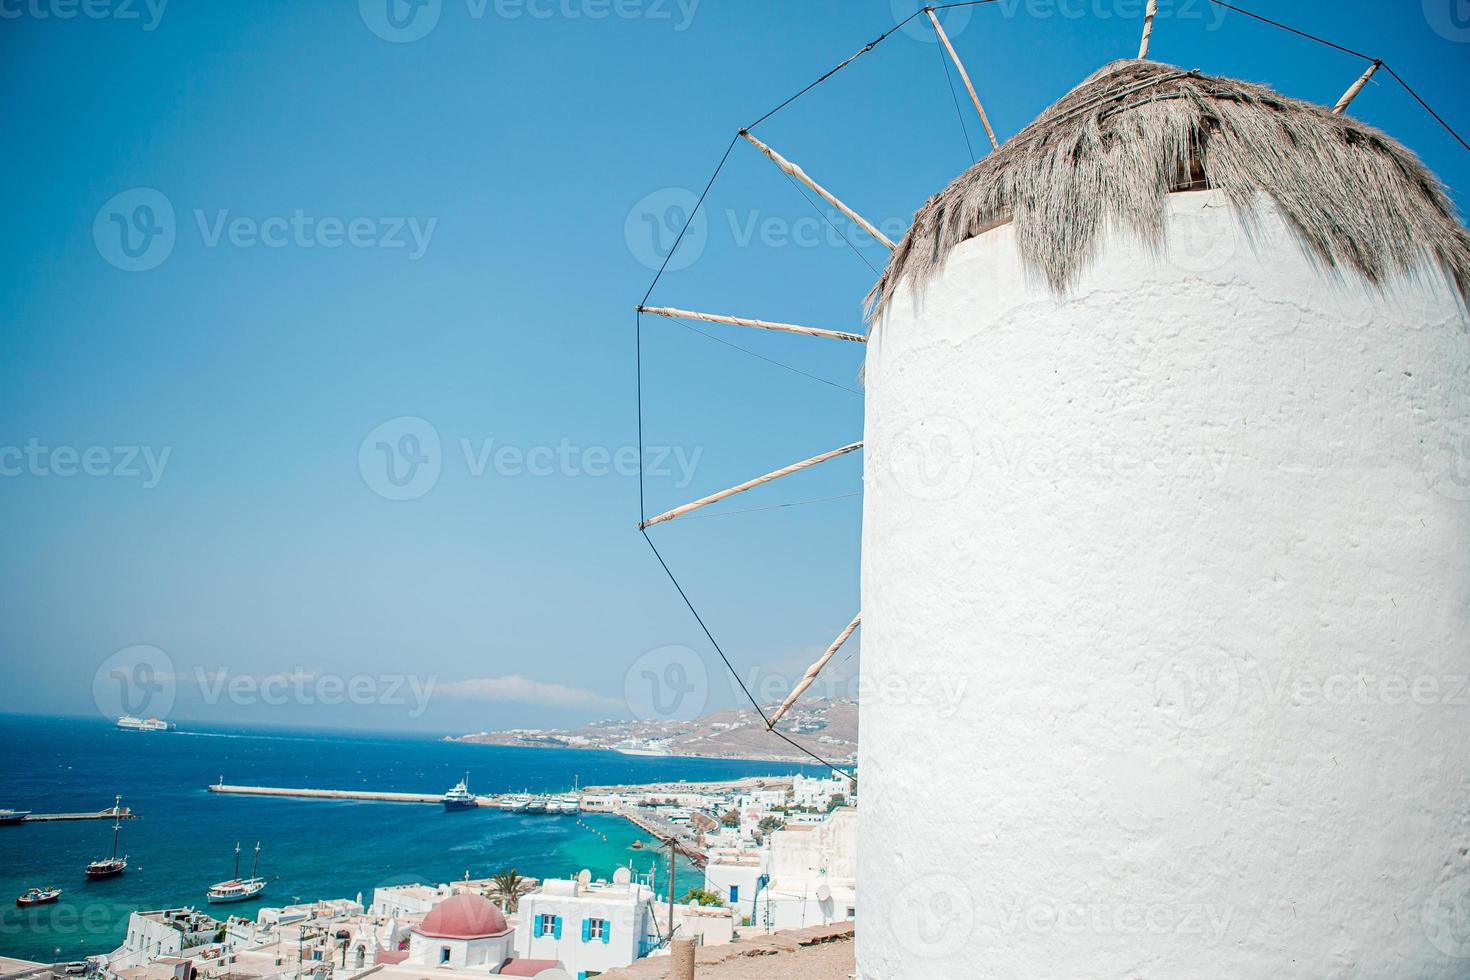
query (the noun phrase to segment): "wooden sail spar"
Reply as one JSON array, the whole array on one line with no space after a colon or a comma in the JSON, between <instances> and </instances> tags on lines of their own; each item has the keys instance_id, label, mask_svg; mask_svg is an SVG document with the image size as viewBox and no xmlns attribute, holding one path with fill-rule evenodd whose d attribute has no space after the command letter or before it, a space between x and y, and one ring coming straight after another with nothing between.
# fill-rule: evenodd
<instances>
[{"instance_id":1,"label":"wooden sail spar","mask_svg":"<svg viewBox=\"0 0 1470 980\"><path fill-rule=\"evenodd\" d=\"M642 530L658 524L669 521L751 489L860 449L863 444L859 441L790 465L730 488L678 507L645 521L639 525Z\"/></svg>"},{"instance_id":2,"label":"wooden sail spar","mask_svg":"<svg viewBox=\"0 0 1470 980\"><path fill-rule=\"evenodd\" d=\"M1157 13L1157 0L1148 0L1145 13L1143 29L1138 56L1140 60L1147 58L1155 18Z\"/></svg>"},{"instance_id":3,"label":"wooden sail spar","mask_svg":"<svg viewBox=\"0 0 1470 980\"><path fill-rule=\"evenodd\" d=\"M897 246L873 225L811 178L797 165L784 157L747 131L741 131L740 135L757 148L784 172L805 184L865 230L869 234L891 250Z\"/></svg>"},{"instance_id":4,"label":"wooden sail spar","mask_svg":"<svg viewBox=\"0 0 1470 980\"><path fill-rule=\"evenodd\" d=\"M960 75L976 109L993 149L999 146L988 117L979 99L970 77L945 31L943 29L932 7L926 7L925 9L937 35L947 50Z\"/></svg>"},{"instance_id":5,"label":"wooden sail spar","mask_svg":"<svg viewBox=\"0 0 1470 980\"><path fill-rule=\"evenodd\" d=\"M778 322L669 308L638 306L638 312L676 319L687 319L713 323L733 325L823 338L865 343L868 337L859 334Z\"/></svg>"},{"instance_id":6,"label":"wooden sail spar","mask_svg":"<svg viewBox=\"0 0 1470 980\"><path fill-rule=\"evenodd\" d=\"M1365 71L1349 88L1334 106L1332 112L1339 115L1343 114L1353 100L1361 91L1383 63L1379 60L1374 60Z\"/></svg>"},{"instance_id":7,"label":"wooden sail spar","mask_svg":"<svg viewBox=\"0 0 1470 980\"><path fill-rule=\"evenodd\" d=\"M805 691L809 689L818 675L853 634L860 624L861 616L860 611L844 629L816 662L808 668L801 680L768 720L768 728L773 728Z\"/></svg>"}]
</instances>

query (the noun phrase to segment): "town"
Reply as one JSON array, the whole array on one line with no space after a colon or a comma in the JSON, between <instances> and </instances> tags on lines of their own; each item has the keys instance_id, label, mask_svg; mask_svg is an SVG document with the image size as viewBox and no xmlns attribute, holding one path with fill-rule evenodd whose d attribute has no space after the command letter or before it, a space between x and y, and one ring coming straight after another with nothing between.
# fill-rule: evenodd
<instances>
[{"instance_id":1,"label":"town","mask_svg":"<svg viewBox=\"0 0 1470 980\"><path fill-rule=\"evenodd\" d=\"M837 773L826 777L767 777L719 783L672 783L635 787L595 787L576 795L581 811L623 815L654 838L646 849L678 853L702 878L659 873L655 864L583 870L569 877L530 877L509 869L450 882L422 882L379 887L371 894L260 908L254 916L217 917L192 905L132 912L121 945L108 954L56 966L9 962L6 974L40 977L51 971L111 980L263 980L274 977L354 978L370 974L389 980L459 974L521 976L612 976L643 959L669 956L672 938L691 939L700 947L727 947L731 956L759 949L772 932L810 943L850 941L856 910L856 781Z\"/></svg>"}]
</instances>

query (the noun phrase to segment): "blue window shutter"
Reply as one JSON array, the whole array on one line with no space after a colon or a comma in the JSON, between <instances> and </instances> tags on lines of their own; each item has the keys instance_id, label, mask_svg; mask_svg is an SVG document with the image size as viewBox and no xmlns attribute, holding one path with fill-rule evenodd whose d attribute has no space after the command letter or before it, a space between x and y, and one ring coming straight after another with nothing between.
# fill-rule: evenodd
<instances>
[{"instance_id":1,"label":"blue window shutter","mask_svg":"<svg viewBox=\"0 0 1470 980\"><path fill-rule=\"evenodd\" d=\"M591 918L584 918L582 921L582 941L585 943L590 941L591 935Z\"/></svg>"},{"instance_id":2,"label":"blue window shutter","mask_svg":"<svg viewBox=\"0 0 1470 980\"><path fill-rule=\"evenodd\" d=\"M608 944L610 940L611 924L611 920L603 920L601 940L603 944Z\"/></svg>"},{"instance_id":3,"label":"blue window shutter","mask_svg":"<svg viewBox=\"0 0 1470 980\"><path fill-rule=\"evenodd\" d=\"M543 919L539 914L534 921L534 929L533 934L535 938L540 938L543 934Z\"/></svg>"},{"instance_id":4,"label":"blue window shutter","mask_svg":"<svg viewBox=\"0 0 1470 980\"><path fill-rule=\"evenodd\" d=\"M562 935L562 917L558 915L553 919L553 935L555 939L560 939Z\"/></svg>"},{"instance_id":5,"label":"blue window shutter","mask_svg":"<svg viewBox=\"0 0 1470 980\"><path fill-rule=\"evenodd\" d=\"M729 900L732 905L738 903L739 897L739 887L736 885L731 885L729 889Z\"/></svg>"}]
</instances>

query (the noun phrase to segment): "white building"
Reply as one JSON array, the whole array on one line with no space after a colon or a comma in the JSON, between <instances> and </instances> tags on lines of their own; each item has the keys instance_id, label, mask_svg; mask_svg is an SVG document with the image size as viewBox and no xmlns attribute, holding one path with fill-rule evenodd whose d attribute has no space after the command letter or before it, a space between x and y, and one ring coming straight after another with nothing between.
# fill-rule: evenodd
<instances>
[{"instance_id":1,"label":"white building","mask_svg":"<svg viewBox=\"0 0 1470 980\"><path fill-rule=\"evenodd\" d=\"M515 933L502 912L496 905L478 894L464 893L446 899L435 906L411 932L407 958L403 962L419 966L493 970L514 955Z\"/></svg>"},{"instance_id":2,"label":"white building","mask_svg":"<svg viewBox=\"0 0 1470 980\"><path fill-rule=\"evenodd\" d=\"M632 881L629 871L619 868L611 882L592 882L587 871L575 880L549 879L537 890L521 897L518 912L521 924L516 937L516 955L530 960L558 960L571 975L580 978L629 964L646 955L658 944L660 936L652 911L654 893L645 885Z\"/></svg>"},{"instance_id":3,"label":"white building","mask_svg":"<svg viewBox=\"0 0 1470 980\"><path fill-rule=\"evenodd\" d=\"M178 958L194 955L200 950L222 940L225 933L225 924L204 913L186 907L131 913L123 944L106 957L108 968L114 971L144 965L166 957Z\"/></svg>"},{"instance_id":4,"label":"white building","mask_svg":"<svg viewBox=\"0 0 1470 980\"><path fill-rule=\"evenodd\" d=\"M374 914L402 918L427 915L432 908L452 895L453 891L445 884L434 886L425 884L413 883L374 888L370 909Z\"/></svg>"},{"instance_id":5,"label":"white building","mask_svg":"<svg viewBox=\"0 0 1470 980\"><path fill-rule=\"evenodd\" d=\"M835 775L824 778L795 775L790 795L790 802L793 806L812 808L825 811L835 797L840 797L846 802L850 793L851 781L843 777Z\"/></svg>"},{"instance_id":6,"label":"white building","mask_svg":"<svg viewBox=\"0 0 1470 980\"><path fill-rule=\"evenodd\" d=\"M760 890L769 879L767 868L769 852L767 848L745 844L734 846L713 847L708 850L709 859L705 868L704 888L721 899L734 913L737 927L755 921L755 901Z\"/></svg>"},{"instance_id":7,"label":"white building","mask_svg":"<svg viewBox=\"0 0 1470 980\"><path fill-rule=\"evenodd\" d=\"M935 977L1173 977L1466 976L1468 709L1447 702L1470 671L1470 469L1464 442L1470 411L1470 246L1437 179L1392 138L1352 118L1248 84L1134 59L1106 66L929 202L885 273L866 356L862 689L886 692L861 704L861 888L884 905L856 933L858 975L866 980L928 980ZM978 777L984 794L956 792Z\"/></svg>"},{"instance_id":8,"label":"white building","mask_svg":"<svg viewBox=\"0 0 1470 980\"><path fill-rule=\"evenodd\" d=\"M765 845L712 848L705 872L705 888L725 901L741 923L763 930L789 929L854 919L856 912L857 809L843 806L815 823L791 824L770 834Z\"/></svg>"}]
</instances>

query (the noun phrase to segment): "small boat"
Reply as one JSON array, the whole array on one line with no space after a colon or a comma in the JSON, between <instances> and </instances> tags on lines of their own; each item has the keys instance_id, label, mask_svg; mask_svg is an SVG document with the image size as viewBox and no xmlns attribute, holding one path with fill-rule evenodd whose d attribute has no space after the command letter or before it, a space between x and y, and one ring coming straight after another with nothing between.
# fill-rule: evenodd
<instances>
[{"instance_id":1,"label":"small boat","mask_svg":"<svg viewBox=\"0 0 1470 980\"><path fill-rule=\"evenodd\" d=\"M548 803L546 799L539 796L529 797L523 812L534 814L544 814L548 812Z\"/></svg>"},{"instance_id":2,"label":"small boat","mask_svg":"<svg viewBox=\"0 0 1470 980\"><path fill-rule=\"evenodd\" d=\"M473 809L478 807L478 801L467 789L468 773L466 773L465 778L443 795L442 802L445 811L451 811Z\"/></svg>"},{"instance_id":3,"label":"small boat","mask_svg":"<svg viewBox=\"0 0 1470 980\"><path fill-rule=\"evenodd\" d=\"M246 901L260 894L268 884L266 880L257 876L256 872L260 850L260 842L255 845L250 878L239 879L240 846L238 841L235 850L235 867L234 876L231 880L214 884L207 891L207 900L212 903L224 903Z\"/></svg>"},{"instance_id":4,"label":"small boat","mask_svg":"<svg viewBox=\"0 0 1470 980\"><path fill-rule=\"evenodd\" d=\"M43 888L32 888L16 898L17 907L28 907L56 903L63 891L54 887Z\"/></svg>"},{"instance_id":5,"label":"small boat","mask_svg":"<svg viewBox=\"0 0 1470 980\"><path fill-rule=\"evenodd\" d=\"M581 811L580 801L577 797L569 794L566 794L548 799L547 810L548 814L573 815Z\"/></svg>"},{"instance_id":6,"label":"small boat","mask_svg":"<svg viewBox=\"0 0 1470 980\"><path fill-rule=\"evenodd\" d=\"M0 809L0 825L18 824L24 821L31 811L19 811L11 809Z\"/></svg>"},{"instance_id":7,"label":"small boat","mask_svg":"<svg viewBox=\"0 0 1470 980\"><path fill-rule=\"evenodd\" d=\"M114 809L115 817L112 851L110 857L93 861L86 867L86 877L93 880L111 878L121 874L127 869L127 856L118 857L118 845L120 830L121 809L120 804L120 795L115 800L115 805Z\"/></svg>"},{"instance_id":8,"label":"small boat","mask_svg":"<svg viewBox=\"0 0 1470 980\"><path fill-rule=\"evenodd\" d=\"M527 812L531 805L531 798L525 794L513 794L502 797L496 804L498 808L512 812Z\"/></svg>"}]
</instances>

